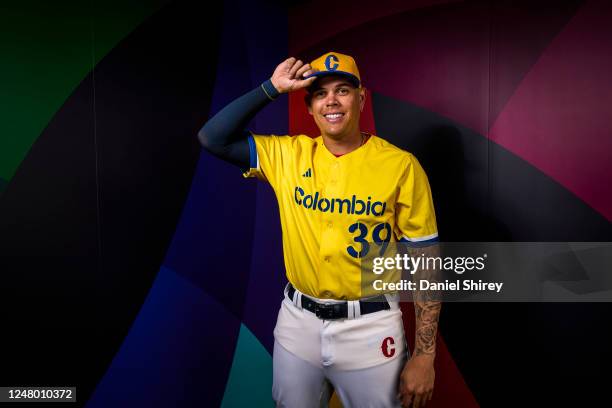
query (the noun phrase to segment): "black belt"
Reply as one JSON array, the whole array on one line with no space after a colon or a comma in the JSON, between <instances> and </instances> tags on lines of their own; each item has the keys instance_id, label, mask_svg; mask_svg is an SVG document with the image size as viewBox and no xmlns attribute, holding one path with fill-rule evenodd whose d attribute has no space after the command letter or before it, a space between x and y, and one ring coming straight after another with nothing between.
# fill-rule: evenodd
<instances>
[{"instance_id":1,"label":"black belt","mask_svg":"<svg viewBox=\"0 0 612 408\"><path fill-rule=\"evenodd\" d=\"M344 319L348 317L348 302L325 304L317 302L316 301L305 296L301 296L301 307L313 313L320 319L327 320ZM390 306L384 295L378 295L378 296L370 298L366 301L362 300L359 301L360 307L360 314L363 315L383 310L389 310ZM288 286L288 296L292 301L296 290L290 283Z\"/></svg>"}]
</instances>

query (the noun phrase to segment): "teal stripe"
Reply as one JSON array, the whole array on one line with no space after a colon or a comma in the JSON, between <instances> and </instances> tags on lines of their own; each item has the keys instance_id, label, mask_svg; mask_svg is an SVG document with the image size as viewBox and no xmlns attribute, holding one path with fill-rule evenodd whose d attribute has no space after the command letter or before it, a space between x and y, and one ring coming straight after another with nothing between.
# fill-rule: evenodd
<instances>
[{"instance_id":1,"label":"teal stripe","mask_svg":"<svg viewBox=\"0 0 612 408\"><path fill-rule=\"evenodd\" d=\"M272 357L250 330L242 323L240 331L233 362L221 407L226 408L261 407L273 407L274 405L271 394L272 386Z\"/></svg>"}]
</instances>

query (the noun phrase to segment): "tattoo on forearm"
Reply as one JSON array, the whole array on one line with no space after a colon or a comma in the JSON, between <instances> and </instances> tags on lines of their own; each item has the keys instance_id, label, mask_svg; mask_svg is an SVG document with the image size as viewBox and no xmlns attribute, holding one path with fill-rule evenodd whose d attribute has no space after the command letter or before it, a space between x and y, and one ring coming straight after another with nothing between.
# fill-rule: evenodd
<instances>
[{"instance_id":1,"label":"tattoo on forearm","mask_svg":"<svg viewBox=\"0 0 612 408\"><path fill-rule=\"evenodd\" d=\"M438 328L438 324L441 308L440 294L432 291L417 291L414 298L414 302L416 322L415 355L434 355L436 350L436 340ZM421 271L417 272L416 276L421 279L435 280L437 275L436 271ZM424 252L427 256L436 256L440 253L437 245L421 249L420 252Z\"/></svg>"},{"instance_id":2,"label":"tattoo on forearm","mask_svg":"<svg viewBox=\"0 0 612 408\"><path fill-rule=\"evenodd\" d=\"M436 346L436 338L438 326L438 320L441 308L441 303L438 301L432 301L422 302L418 300L414 302L416 317L416 328L415 351L415 355L430 354L435 354Z\"/></svg>"}]
</instances>

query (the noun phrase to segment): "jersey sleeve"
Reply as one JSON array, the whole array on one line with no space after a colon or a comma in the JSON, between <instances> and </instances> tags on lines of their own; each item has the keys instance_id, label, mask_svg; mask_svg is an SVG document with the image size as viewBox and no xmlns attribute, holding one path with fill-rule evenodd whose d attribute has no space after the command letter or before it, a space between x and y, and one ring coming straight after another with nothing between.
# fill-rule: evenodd
<instances>
[{"instance_id":1,"label":"jersey sleeve","mask_svg":"<svg viewBox=\"0 0 612 408\"><path fill-rule=\"evenodd\" d=\"M398 199L396 205L396 221L395 232L396 236L399 241L423 244L438 241L438 233L432 195L427 176L417 159L409 153L408 160L402 180L399 187Z\"/></svg>"},{"instance_id":2,"label":"jersey sleeve","mask_svg":"<svg viewBox=\"0 0 612 408\"><path fill-rule=\"evenodd\" d=\"M291 150L290 136L264 135L252 134L248 137L250 157L249 169L243 173L243 177L256 177L262 180L267 181L274 187L276 187L283 174L283 168L286 167L288 161L292 159Z\"/></svg>"}]
</instances>

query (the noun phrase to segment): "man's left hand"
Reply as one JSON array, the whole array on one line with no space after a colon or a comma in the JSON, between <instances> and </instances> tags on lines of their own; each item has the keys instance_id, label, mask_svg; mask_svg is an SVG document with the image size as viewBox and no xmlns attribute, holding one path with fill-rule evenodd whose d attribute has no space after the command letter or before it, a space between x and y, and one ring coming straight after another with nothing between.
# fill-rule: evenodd
<instances>
[{"instance_id":1,"label":"man's left hand","mask_svg":"<svg viewBox=\"0 0 612 408\"><path fill-rule=\"evenodd\" d=\"M416 408L424 407L427 402L431 399L434 385L435 373L433 364L434 360L434 355L424 354L417 356L413 356L405 365L400 377L399 393L398 397L405 408L411 407Z\"/></svg>"}]
</instances>

